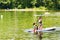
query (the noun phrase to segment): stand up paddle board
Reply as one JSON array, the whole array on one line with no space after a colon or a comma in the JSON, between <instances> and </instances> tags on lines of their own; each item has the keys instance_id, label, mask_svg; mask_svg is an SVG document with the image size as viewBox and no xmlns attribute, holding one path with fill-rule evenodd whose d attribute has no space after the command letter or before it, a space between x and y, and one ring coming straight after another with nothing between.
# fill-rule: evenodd
<instances>
[{"instance_id":1,"label":"stand up paddle board","mask_svg":"<svg viewBox=\"0 0 60 40\"><path fill-rule=\"evenodd\" d=\"M35 30L38 32L51 32L56 30L56 27L51 27L53 28L45 28L41 30ZM25 32L34 33L33 30L34 29L26 29Z\"/></svg>"}]
</instances>

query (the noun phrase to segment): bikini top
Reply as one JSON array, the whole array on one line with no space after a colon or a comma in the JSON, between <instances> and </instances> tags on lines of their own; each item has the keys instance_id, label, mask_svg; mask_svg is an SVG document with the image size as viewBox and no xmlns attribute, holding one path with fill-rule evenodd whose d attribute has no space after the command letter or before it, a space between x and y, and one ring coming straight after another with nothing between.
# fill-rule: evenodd
<instances>
[{"instance_id":1,"label":"bikini top","mask_svg":"<svg viewBox=\"0 0 60 40\"><path fill-rule=\"evenodd\" d=\"M42 20L38 20L39 23L42 23Z\"/></svg>"}]
</instances>

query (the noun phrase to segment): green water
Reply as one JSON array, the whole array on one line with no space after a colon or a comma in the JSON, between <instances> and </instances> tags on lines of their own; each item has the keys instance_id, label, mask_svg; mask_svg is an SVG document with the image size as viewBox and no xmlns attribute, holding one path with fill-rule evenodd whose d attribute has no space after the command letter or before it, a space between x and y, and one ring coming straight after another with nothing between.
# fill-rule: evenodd
<instances>
[{"instance_id":1,"label":"green water","mask_svg":"<svg viewBox=\"0 0 60 40\"><path fill-rule=\"evenodd\" d=\"M0 40L39 40L38 36L36 35L35 35L28 33L24 32L25 29L33 28L32 25L33 22L37 22L37 18L39 18L34 16L35 15L41 15L42 13L42 15L46 12L42 11L38 12L28 11L27 12L23 11L0 11L0 36ZM60 26L60 16L44 16L42 17L43 19L43 27L46 28L47 27ZM60 32L59 31L57 32L53 31L55 32L47 33L43 33L43 37L42 40L59 40L60 38ZM57 13L55 12L49 12L52 14ZM2 14L3 16L2 18L1 16Z\"/></svg>"}]
</instances>

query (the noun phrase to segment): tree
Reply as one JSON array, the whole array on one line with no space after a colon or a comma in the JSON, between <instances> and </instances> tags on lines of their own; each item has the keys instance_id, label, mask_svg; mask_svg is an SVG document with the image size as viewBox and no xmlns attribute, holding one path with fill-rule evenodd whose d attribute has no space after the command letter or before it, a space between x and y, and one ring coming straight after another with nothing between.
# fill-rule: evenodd
<instances>
[{"instance_id":1,"label":"tree","mask_svg":"<svg viewBox=\"0 0 60 40\"><path fill-rule=\"evenodd\" d=\"M44 0L36 0L36 2L35 6L37 7L44 6Z\"/></svg>"},{"instance_id":2,"label":"tree","mask_svg":"<svg viewBox=\"0 0 60 40\"><path fill-rule=\"evenodd\" d=\"M60 10L60 0L0 0L0 9L12 9L17 8L21 9L22 7L22 9L29 8L37 7L38 8L43 7L41 6L45 7L50 10L50 9L59 10Z\"/></svg>"},{"instance_id":3,"label":"tree","mask_svg":"<svg viewBox=\"0 0 60 40\"><path fill-rule=\"evenodd\" d=\"M52 0L52 1L54 5L54 9L59 10L60 8L60 0Z\"/></svg>"}]
</instances>

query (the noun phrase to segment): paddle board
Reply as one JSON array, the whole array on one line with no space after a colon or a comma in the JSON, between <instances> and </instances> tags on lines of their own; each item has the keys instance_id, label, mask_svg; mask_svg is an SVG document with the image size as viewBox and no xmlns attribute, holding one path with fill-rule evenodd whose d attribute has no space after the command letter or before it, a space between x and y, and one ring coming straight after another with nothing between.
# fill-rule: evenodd
<instances>
[{"instance_id":1,"label":"paddle board","mask_svg":"<svg viewBox=\"0 0 60 40\"><path fill-rule=\"evenodd\" d=\"M41 30L35 30L38 32L51 32L56 30L56 27L53 27L49 28L44 28ZM33 30L34 29L26 29L25 32L34 33Z\"/></svg>"}]
</instances>

